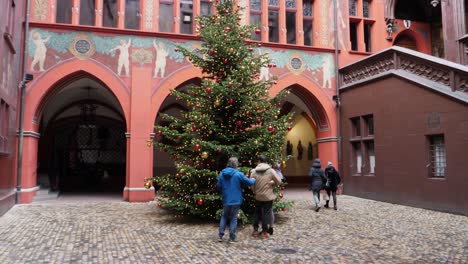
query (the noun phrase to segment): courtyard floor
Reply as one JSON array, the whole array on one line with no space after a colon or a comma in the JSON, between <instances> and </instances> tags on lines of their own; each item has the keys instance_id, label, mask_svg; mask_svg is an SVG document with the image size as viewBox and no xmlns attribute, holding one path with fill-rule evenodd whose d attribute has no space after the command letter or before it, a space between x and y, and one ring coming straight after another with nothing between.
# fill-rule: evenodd
<instances>
[{"instance_id":1,"label":"courtyard floor","mask_svg":"<svg viewBox=\"0 0 468 264\"><path fill-rule=\"evenodd\" d=\"M312 210L311 192L286 190L285 199L295 200L294 208L277 216L274 235L266 240L251 237L252 226L239 226L237 243L217 242L217 223L193 223L181 222L157 206L155 202L145 203L133 203L121 202L116 199L62 199L52 202L41 202L24 205L17 205L0 218L0 263L196 263L468 263L468 217L379 202L342 195L338 197L338 211L323 208L318 213Z\"/></svg>"}]
</instances>

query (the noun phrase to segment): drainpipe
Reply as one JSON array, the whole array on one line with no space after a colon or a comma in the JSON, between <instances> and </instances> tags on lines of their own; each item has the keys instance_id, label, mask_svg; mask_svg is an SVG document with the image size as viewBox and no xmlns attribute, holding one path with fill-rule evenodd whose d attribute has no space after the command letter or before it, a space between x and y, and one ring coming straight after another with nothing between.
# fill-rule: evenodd
<instances>
[{"instance_id":1,"label":"drainpipe","mask_svg":"<svg viewBox=\"0 0 468 264\"><path fill-rule=\"evenodd\" d=\"M26 0L26 13L24 25L24 39L22 67L22 79L19 86L20 90L20 98L19 105L20 103L19 114L19 132L18 145L17 168L17 176L16 199L16 203L20 202L19 201L19 197L21 190L22 166L23 145L24 139L24 115L25 93L26 83L32 80L32 76L26 73L26 52L28 44L29 21L30 15L30 0Z\"/></svg>"},{"instance_id":2,"label":"drainpipe","mask_svg":"<svg viewBox=\"0 0 468 264\"><path fill-rule=\"evenodd\" d=\"M336 97L334 98L336 103L337 125L337 140L338 164L339 170L341 170L342 162L342 154L341 137L340 114L340 105L341 105L339 89L340 88L339 67L339 45L338 36L339 38L338 29L338 7L337 0L333 0L334 8L334 27L335 49L335 63L336 93Z\"/></svg>"}]
</instances>

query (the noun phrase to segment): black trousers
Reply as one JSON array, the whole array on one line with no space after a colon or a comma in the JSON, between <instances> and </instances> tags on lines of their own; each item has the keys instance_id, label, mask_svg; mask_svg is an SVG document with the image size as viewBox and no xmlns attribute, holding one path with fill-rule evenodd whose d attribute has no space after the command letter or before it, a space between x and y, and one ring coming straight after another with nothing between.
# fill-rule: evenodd
<instances>
[{"instance_id":1,"label":"black trousers","mask_svg":"<svg viewBox=\"0 0 468 264\"><path fill-rule=\"evenodd\" d=\"M255 209L253 225L254 230L258 231L260 220L261 222L262 228L262 232L267 232L269 226L272 226L272 211L273 201L256 201L255 204Z\"/></svg>"}]
</instances>

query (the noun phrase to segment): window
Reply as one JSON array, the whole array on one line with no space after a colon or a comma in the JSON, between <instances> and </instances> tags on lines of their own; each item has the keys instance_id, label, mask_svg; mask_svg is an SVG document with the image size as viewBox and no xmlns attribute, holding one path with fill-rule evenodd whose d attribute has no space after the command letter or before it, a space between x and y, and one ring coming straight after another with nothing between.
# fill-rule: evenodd
<instances>
[{"instance_id":1,"label":"window","mask_svg":"<svg viewBox=\"0 0 468 264\"><path fill-rule=\"evenodd\" d=\"M349 26L350 34L351 48L353 51L357 51L358 49L358 45L357 40L358 42L357 31L357 23L353 22L350 22L350 28Z\"/></svg>"},{"instance_id":2,"label":"window","mask_svg":"<svg viewBox=\"0 0 468 264\"><path fill-rule=\"evenodd\" d=\"M353 118L351 119L352 125L352 137L360 137L361 135L360 123L360 119L358 116L357 118Z\"/></svg>"},{"instance_id":3,"label":"window","mask_svg":"<svg viewBox=\"0 0 468 264\"><path fill-rule=\"evenodd\" d=\"M349 15L352 16L357 16L357 5L356 0L349 0Z\"/></svg>"},{"instance_id":4,"label":"window","mask_svg":"<svg viewBox=\"0 0 468 264\"><path fill-rule=\"evenodd\" d=\"M201 0L200 5L200 15L203 16L208 16L212 14L213 12L212 2L209 1L211 0Z\"/></svg>"},{"instance_id":5,"label":"window","mask_svg":"<svg viewBox=\"0 0 468 264\"><path fill-rule=\"evenodd\" d=\"M0 153L8 153L9 151L8 136L9 116L9 106L4 100L0 100Z\"/></svg>"},{"instance_id":6,"label":"window","mask_svg":"<svg viewBox=\"0 0 468 264\"><path fill-rule=\"evenodd\" d=\"M173 7L173 0L160 0L159 13L159 31L162 32L172 32L173 30L173 24L174 18L173 12L174 14Z\"/></svg>"},{"instance_id":7,"label":"window","mask_svg":"<svg viewBox=\"0 0 468 264\"><path fill-rule=\"evenodd\" d=\"M303 21L304 41L304 45L308 46L312 46L313 44L313 7L312 0L304 0L303 3Z\"/></svg>"},{"instance_id":8,"label":"window","mask_svg":"<svg viewBox=\"0 0 468 264\"><path fill-rule=\"evenodd\" d=\"M365 51L367 52L371 52L371 27L372 25L368 23L365 23L364 26L364 35Z\"/></svg>"},{"instance_id":9,"label":"window","mask_svg":"<svg viewBox=\"0 0 468 264\"><path fill-rule=\"evenodd\" d=\"M180 20L181 18L180 25L180 33L185 34L192 34L193 32L193 0L182 0L180 3Z\"/></svg>"},{"instance_id":10,"label":"window","mask_svg":"<svg viewBox=\"0 0 468 264\"><path fill-rule=\"evenodd\" d=\"M261 27L262 29L261 20L261 16L262 12L261 5L261 0L251 0L250 3L250 24L253 25L257 25L260 30L260 34L256 34L255 32L252 32L251 37L252 40L261 40L261 31L262 33Z\"/></svg>"},{"instance_id":11,"label":"window","mask_svg":"<svg viewBox=\"0 0 468 264\"><path fill-rule=\"evenodd\" d=\"M140 29L140 19L141 15L140 8L140 0L126 0L125 13L125 28L128 29Z\"/></svg>"},{"instance_id":12,"label":"window","mask_svg":"<svg viewBox=\"0 0 468 264\"><path fill-rule=\"evenodd\" d=\"M353 162L352 162L354 170L353 173L356 174L361 174L362 170L362 160L361 143L359 142L354 142L352 143L353 149Z\"/></svg>"},{"instance_id":13,"label":"window","mask_svg":"<svg viewBox=\"0 0 468 264\"><path fill-rule=\"evenodd\" d=\"M103 3L103 10L102 19L103 19L102 23L104 27L111 27L116 28L117 26L117 1L115 0L104 0Z\"/></svg>"},{"instance_id":14,"label":"window","mask_svg":"<svg viewBox=\"0 0 468 264\"><path fill-rule=\"evenodd\" d=\"M350 141L352 149L351 158L352 156L351 164L353 169L352 173L355 175L357 174L369 176L373 176L375 173L376 159L375 154L374 131L374 119L372 114L368 115L350 118L351 128L351 136ZM361 124L363 124L362 131L361 130Z\"/></svg>"},{"instance_id":15,"label":"window","mask_svg":"<svg viewBox=\"0 0 468 264\"><path fill-rule=\"evenodd\" d=\"M295 0L286 0L286 19L287 39L287 43L290 44L295 44L296 42L296 4Z\"/></svg>"},{"instance_id":16,"label":"window","mask_svg":"<svg viewBox=\"0 0 468 264\"><path fill-rule=\"evenodd\" d=\"M67 1L61 0L63 1L57 1L56 12L57 10L56 17L56 23L72 24L71 23L72 15L72 2L71 0Z\"/></svg>"},{"instance_id":17,"label":"window","mask_svg":"<svg viewBox=\"0 0 468 264\"><path fill-rule=\"evenodd\" d=\"M363 0L363 17L366 18L370 18L370 0Z\"/></svg>"},{"instance_id":18,"label":"window","mask_svg":"<svg viewBox=\"0 0 468 264\"><path fill-rule=\"evenodd\" d=\"M269 38L269 42L279 42L279 0L268 0L268 18Z\"/></svg>"},{"instance_id":19,"label":"window","mask_svg":"<svg viewBox=\"0 0 468 264\"><path fill-rule=\"evenodd\" d=\"M429 171L429 176L436 178L445 178L446 159L445 144L444 139L444 135L432 135L428 136L429 146L429 161L428 165Z\"/></svg>"},{"instance_id":20,"label":"window","mask_svg":"<svg viewBox=\"0 0 468 264\"><path fill-rule=\"evenodd\" d=\"M81 25L85 25L94 26L95 22L95 9L96 9L95 5L95 1L80 0L80 13L79 24Z\"/></svg>"}]
</instances>

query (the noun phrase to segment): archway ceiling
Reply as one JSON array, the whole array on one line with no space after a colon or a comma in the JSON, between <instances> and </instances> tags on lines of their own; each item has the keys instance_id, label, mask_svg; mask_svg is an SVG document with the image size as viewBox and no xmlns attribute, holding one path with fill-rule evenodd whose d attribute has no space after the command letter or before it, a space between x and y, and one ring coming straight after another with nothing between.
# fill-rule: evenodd
<instances>
[{"instance_id":1,"label":"archway ceiling","mask_svg":"<svg viewBox=\"0 0 468 264\"><path fill-rule=\"evenodd\" d=\"M81 77L61 87L58 92L53 95L48 101L42 116L42 121L46 124L55 116L66 107L77 102L87 100L98 101L112 108L123 116L123 113L119 104L116 98L107 88L97 81L88 77ZM98 108L98 114L109 115L110 111L100 112ZM91 88L88 91L87 87ZM114 118L116 116L109 116Z\"/></svg>"}]
</instances>

